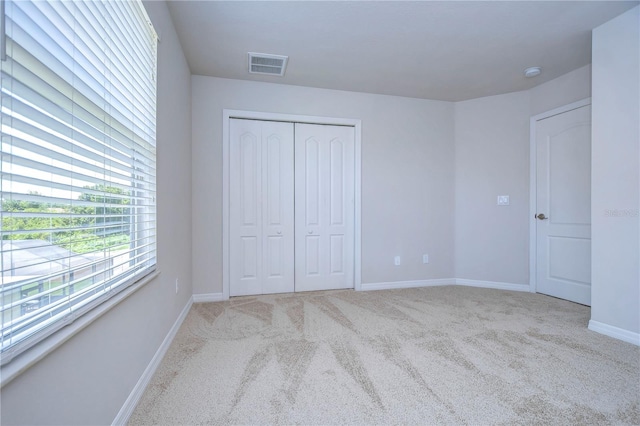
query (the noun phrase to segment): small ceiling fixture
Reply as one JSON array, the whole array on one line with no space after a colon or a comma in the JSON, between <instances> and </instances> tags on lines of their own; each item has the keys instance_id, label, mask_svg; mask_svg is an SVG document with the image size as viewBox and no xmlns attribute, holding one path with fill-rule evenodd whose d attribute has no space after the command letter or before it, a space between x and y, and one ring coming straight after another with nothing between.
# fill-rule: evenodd
<instances>
[{"instance_id":1,"label":"small ceiling fixture","mask_svg":"<svg viewBox=\"0 0 640 426\"><path fill-rule=\"evenodd\" d=\"M288 60L288 56L287 56L249 52L249 73L254 74L264 74L269 75L284 76L285 71Z\"/></svg>"},{"instance_id":2,"label":"small ceiling fixture","mask_svg":"<svg viewBox=\"0 0 640 426\"><path fill-rule=\"evenodd\" d=\"M541 71L541 67L530 67L526 69L525 68L524 73L525 77L528 78L536 77L536 76L540 75Z\"/></svg>"}]
</instances>

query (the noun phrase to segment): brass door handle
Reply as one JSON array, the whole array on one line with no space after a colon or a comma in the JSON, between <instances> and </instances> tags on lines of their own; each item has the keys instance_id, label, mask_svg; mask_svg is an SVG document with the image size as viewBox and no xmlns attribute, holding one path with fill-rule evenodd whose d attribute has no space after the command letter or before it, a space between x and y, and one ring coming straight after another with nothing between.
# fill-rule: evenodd
<instances>
[{"instance_id":1,"label":"brass door handle","mask_svg":"<svg viewBox=\"0 0 640 426\"><path fill-rule=\"evenodd\" d=\"M547 217L542 213L538 214L533 217L536 218L540 220L545 220L549 218Z\"/></svg>"}]
</instances>

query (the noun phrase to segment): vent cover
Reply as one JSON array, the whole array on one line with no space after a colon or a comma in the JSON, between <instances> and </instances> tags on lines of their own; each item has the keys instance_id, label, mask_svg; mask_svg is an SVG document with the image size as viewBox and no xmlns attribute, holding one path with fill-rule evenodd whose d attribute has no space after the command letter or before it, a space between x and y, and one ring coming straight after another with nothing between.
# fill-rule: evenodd
<instances>
[{"instance_id":1,"label":"vent cover","mask_svg":"<svg viewBox=\"0 0 640 426\"><path fill-rule=\"evenodd\" d=\"M249 73L282 76L284 75L288 59L288 56L284 56L249 52Z\"/></svg>"}]
</instances>

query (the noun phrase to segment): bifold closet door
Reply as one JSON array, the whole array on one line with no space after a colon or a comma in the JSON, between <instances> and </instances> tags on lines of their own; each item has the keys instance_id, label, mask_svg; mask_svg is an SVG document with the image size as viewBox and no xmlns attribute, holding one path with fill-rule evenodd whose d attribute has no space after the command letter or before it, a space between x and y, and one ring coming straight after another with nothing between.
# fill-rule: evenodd
<instances>
[{"instance_id":1,"label":"bifold closet door","mask_svg":"<svg viewBox=\"0 0 640 426\"><path fill-rule=\"evenodd\" d=\"M354 288L354 213L355 199L354 178L354 136L354 127L302 124L295 124L295 291L307 291Z\"/></svg>"},{"instance_id":2,"label":"bifold closet door","mask_svg":"<svg viewBox=\"0 0 640 426\"><path fill-rule=\"evenodd\" d=\"M292 123L230 119L230 296L287 292L294 292L294 128Z\"/></svg>"}]
</instances>

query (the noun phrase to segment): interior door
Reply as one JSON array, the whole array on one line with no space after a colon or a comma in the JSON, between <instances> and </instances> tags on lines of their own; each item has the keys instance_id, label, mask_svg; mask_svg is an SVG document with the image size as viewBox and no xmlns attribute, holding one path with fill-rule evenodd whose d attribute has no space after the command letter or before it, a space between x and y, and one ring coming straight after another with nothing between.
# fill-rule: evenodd
<instances>
[{"instance_id":1,"label":"interior door","mask_svg":"<svg viewBox=\"0 0 640 426\"><path fill-rule=\"evenodd\" d=\"M295 124L295 291L307 291L354 288L354 178L354 127L302 124Z\"/></svg>"},{"instance_id":2,"label":"interior door","mask_svg":"<svg viewBox=\"0 0 640 426\"><path fill-rule=\"evenodd\" d=\"M294 188L293 123L287 123L238 119L230 119L230 296L289 292L294 292Z\"/></svg>"},{"instance_id":3,"label":"interior door","mask_svg":"<svg viewBox=\"0 0 640 426\"><path fill-rule=\"evenodd\" d=\"M537 243L536 260L537 292L542 293L587 305L591 303L591 125L591 107L587 105L570 111L537 121L536 128L537 169L536 214L536 233Z\"/></svg>"}]
</instances>

